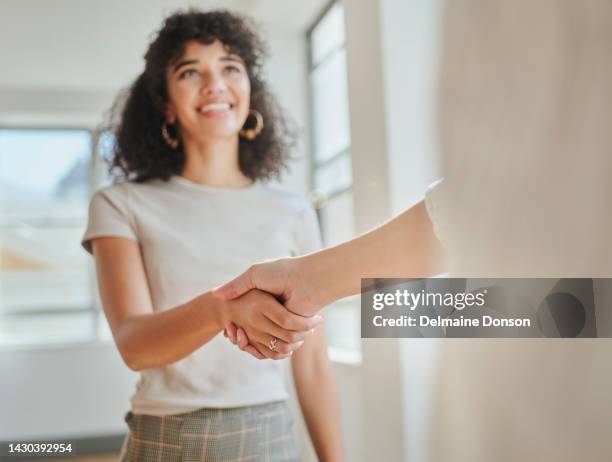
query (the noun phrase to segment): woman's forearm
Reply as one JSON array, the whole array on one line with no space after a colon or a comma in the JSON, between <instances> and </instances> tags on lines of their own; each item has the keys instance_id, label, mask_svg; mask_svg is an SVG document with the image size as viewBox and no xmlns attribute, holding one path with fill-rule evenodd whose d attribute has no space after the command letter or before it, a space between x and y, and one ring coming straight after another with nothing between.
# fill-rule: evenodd
<instances>
[{"instance_id":1,"label":"woman's forearm","mask_svg":"<svg viewBox=\"0 0 612 462\"><path fill-rule=\"evenodd\" d=\"M344 454L341 430L341 420L338 393L330 365L317 369L310 375L294 373L295 384L305 422L319 461L324 462L338 462L344 460Z\"/></svg>"},{"instance_id":2,"label":"woman's forearm","mask_svg":"<svg viewBox=\"0 0 612 462\"><path fill-rule=\"evenodd\" d=\"M164 311L143 315L136 316L125 321L115 333L115 340L122 356L127 365L133 370L139 370L160 367L177 361L185 357L209 341L223 329L225 320L222 312L225 302L214 297L209 293L205 293L181 305Z\"/></svg>"},{"instance_id":3,"label":"woman's forearm","mask_svg":"<svg viewBox=\"0 0 612 462\"><path fill-rule=\"evenodd\" d=\"M320 305L328 304L335 300L360 292L360 278L389 277L425 277L440 273L444 268L445 253L443 247L434 234L433 227L423 200L383 225L350 241L300 258L300 272L307 281L307 287L317 287Z\"/></svg>"},{"instance_id":4,"label":"woman's forearm","mask_svg":"<svg viewBox=\"0 0 612 462\"><path fill-rule=\"evenodd\" d=\"M324 341L317 341L316 337L308 341L318 343L323 346L323 350L317 346L314 351L306 351L313 345L306 345L294 354L292 365L295 386L306 425L318 458L319 462L340 462L344 460L344 452L341 429L341 417L338 391L335 381L331 364L326 355Z\"/></svg>"}]
</instances>

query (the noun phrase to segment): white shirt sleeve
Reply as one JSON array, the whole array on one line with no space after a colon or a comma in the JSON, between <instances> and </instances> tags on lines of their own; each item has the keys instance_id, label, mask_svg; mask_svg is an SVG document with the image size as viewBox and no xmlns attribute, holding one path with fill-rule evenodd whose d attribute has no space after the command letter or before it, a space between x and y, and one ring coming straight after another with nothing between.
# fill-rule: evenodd
<instances>
[{"instance_id":1,"label":"white shirt sleeve","mask_svg":"<svg viewBox=\"0 0 612 462\"><path fill-rule=\"evenodd\" d=\"M446 240L446 232L448 228L447 224L449 215L447 209L447 203L444 197L444 179L441 178L430 185L427 189L425 195L425 206L433 226L434 232L439 241L444 245Z\"/></svg>"},{"instance_id":2,"label":"white shirt sleeve","mask_svg":"<svg viewBox=\"0 0 612 462\"><path fill-rule=\"evenodd\" d=\"M305 203L300 215L296 232L296 255L303 255L317 251L322 248L322 241L318 218L316 213L309 201L305 200L304 203Z\"/></svg>"},{"instance_id":3,"label":"white shirt sleeve","mask_svg":"<svg viewBox=\"0 0 612 462\"><path fill-rule=\"evenodd\" d=\"M126 188L115 185L100 190L95 193L90 202L89 209L88 224L81 242L84 249L92 254L91 242L94 238L103 237L122 237L137 241L136 226L128 202L128 197Z\"/></svg>"}]
</instances>

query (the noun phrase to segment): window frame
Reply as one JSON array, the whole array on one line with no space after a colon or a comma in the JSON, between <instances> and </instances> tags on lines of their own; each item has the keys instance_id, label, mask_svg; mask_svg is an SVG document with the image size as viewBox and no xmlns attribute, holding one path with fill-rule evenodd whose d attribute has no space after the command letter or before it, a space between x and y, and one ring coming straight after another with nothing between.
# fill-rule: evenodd
<instances>
[{"instance_id":1,"label":"window frame","mask_svg":"<svg viewBox=\"0 0 612 462\"><path fill-rule=\"evenodd\" d=\"M308 120L309 126L309 143L311 150L309 170L310 174L309 182L311 190L314 194L315 210L320 221L322 219L320 210L324 207L326 202L352 190L352 184L346 187L341 187L333 190L329 193L321 194L316 187L316 175L318 169L323 168L344 155L350 156L351 143L341 150L335 153L323 161L318 161L314 152L316 144L316 139L314 113L314 91L311 79L313 72L323 63L330 59L335 54L346 48L346 37L340 46L332 50L317 63L313 63L313 55L312 36L315 29L336 4L341 4L340 0L332 0L324 7L306 31L307 77Z\"/></svg>"},{"instance_id":2,"label":"window frame","mask_svg":"<svg viewBox=\"0 0 612 462\"><path fill-rule=\"evenodd\" d=\"M316 185L316 178L318 170L329 165L343 156L348 156L352 166L351 146L353 141L349 139L349 144L322 161L318 160L315 152L316 142L314 106L315 102L315 93L312 82L312 75L319 66L327 62L335 55L343 50L346 52L346 34L339 46L331 50L317 63L313 63L313 32L334 6L338 4L342 7L341 0L331 0L322 10L305 33L307 64L307 88L309 135L309 142L311 150L309 170L310 174L309 184L311 189L316 212L318 217L324 243L326 243L326 237L324 233L322 210L328 202L346 193L352 194L354 182L353 178L350 185L333 189L329 192L318 191ZM333 345L333 342L329 342L328 349L329 355L333 362L358 367L361 363L361 340L358 336L358 346L347 346ZM340 301L335 308L345 309L347 303L355 303L347 298L344 302Z\"/></svg>"}]
</instances>

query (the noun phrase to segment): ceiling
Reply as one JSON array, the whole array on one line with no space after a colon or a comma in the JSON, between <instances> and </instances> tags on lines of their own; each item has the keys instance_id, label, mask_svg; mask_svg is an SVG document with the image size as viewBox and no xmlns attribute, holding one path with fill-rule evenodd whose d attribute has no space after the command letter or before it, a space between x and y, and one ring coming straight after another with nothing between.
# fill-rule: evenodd
<instances>
[{"instance_id":1,"label":"ceiling","mask_svg":"<svg viewBox=\"0 0 612 462\"><path fill-rule=\"evenodd\" d=\"M145 15L158 11L165 14L180 8L196 7L204 9L223 8L231 9L252 16L259 22L279 28L294 30L306 30L331 0L146 0L9 0L1 0L0 5L0 26L17 21L24 21L28 18L47 15L55 18L59 13L67 23L79 20L80 13L85 10L89 13L98 14L103 17L107 16L110 12L118 14L124 13L127 18L139 18L139 13ZM126 19L117 17L119 21Z\"/></svg>"},{"instance_id":2,"label":"ceiling","mask_svg":"<svg viewBox=\"0 0 612 462\"><path fill-rule=\"evenodd\" d=\"M199 3L218 3L222 8L225 4L227 8L243 12L252 16L261 22L268 23L279 28L283 28L305 30L310 27L319 14L330 2L330 0L221 0L214 2L209 2L203 1Z\"/></svg>"},{"instance_id":3,"label":"ceiling","mask_svg":"<svg viewBox=\"0 0 612 462\"><path fill-rule=\"evenodd\" d=\"M30 93L36 88L99 89L116 89L132 79L142 66L142 56L152 33L158 29L162 19L176 10L194 7L203 9L226 8L253 17L260 26L266 39L273 35L276 44L293 40L311 26L329 0L54 0L0 0L0 62L5 63L0 74L0 92L19 95L19 88Z\"/></svg>"}]
</instances>

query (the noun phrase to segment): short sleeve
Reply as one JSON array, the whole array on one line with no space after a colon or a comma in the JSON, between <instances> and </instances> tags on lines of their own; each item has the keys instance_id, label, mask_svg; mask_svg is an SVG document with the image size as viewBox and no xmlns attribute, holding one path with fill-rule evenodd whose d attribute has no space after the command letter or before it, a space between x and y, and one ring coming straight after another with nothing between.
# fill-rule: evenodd
<instances>
[{"instance_id":1,"label":"short sleeve","mask_svg":"<svg viewBox=\"0 0 612 462\"><path fill-rule=\"evenodd\" d=\"M425 194L425 204L427 212L432 223L435 235L444 245L447 227L446 223L448 215L445 211L446 205L443 179L439 179L428 187Z\"/></svg>"},{"instance_id":2,"label":"short sleeve","mask_svg":"<svg viewBox=\"0 0 612 462\"><path fill-rule=\"evenodd\" d=\"M298 228L296 234L296 245L297 255L303 255L317 251L322 248L322 241L318 218L316 213L310 202L305 200L298 222Z\"/></svg>"},{"instance_id":3,"label":"short sleeve","mask_svg":"<svg viewBox=\"0 0 612 462\"><path fill-rule=\"evenodd\" d=\"M88 225L81 241L83 248L91 254L92 252L91 241L96 238L103 237L122 237L138 241L132 212L130 211L128 193L127 189L118 185L113 185L96 192L90 201L88 217Z\"/></svg>"}]
</instances>

